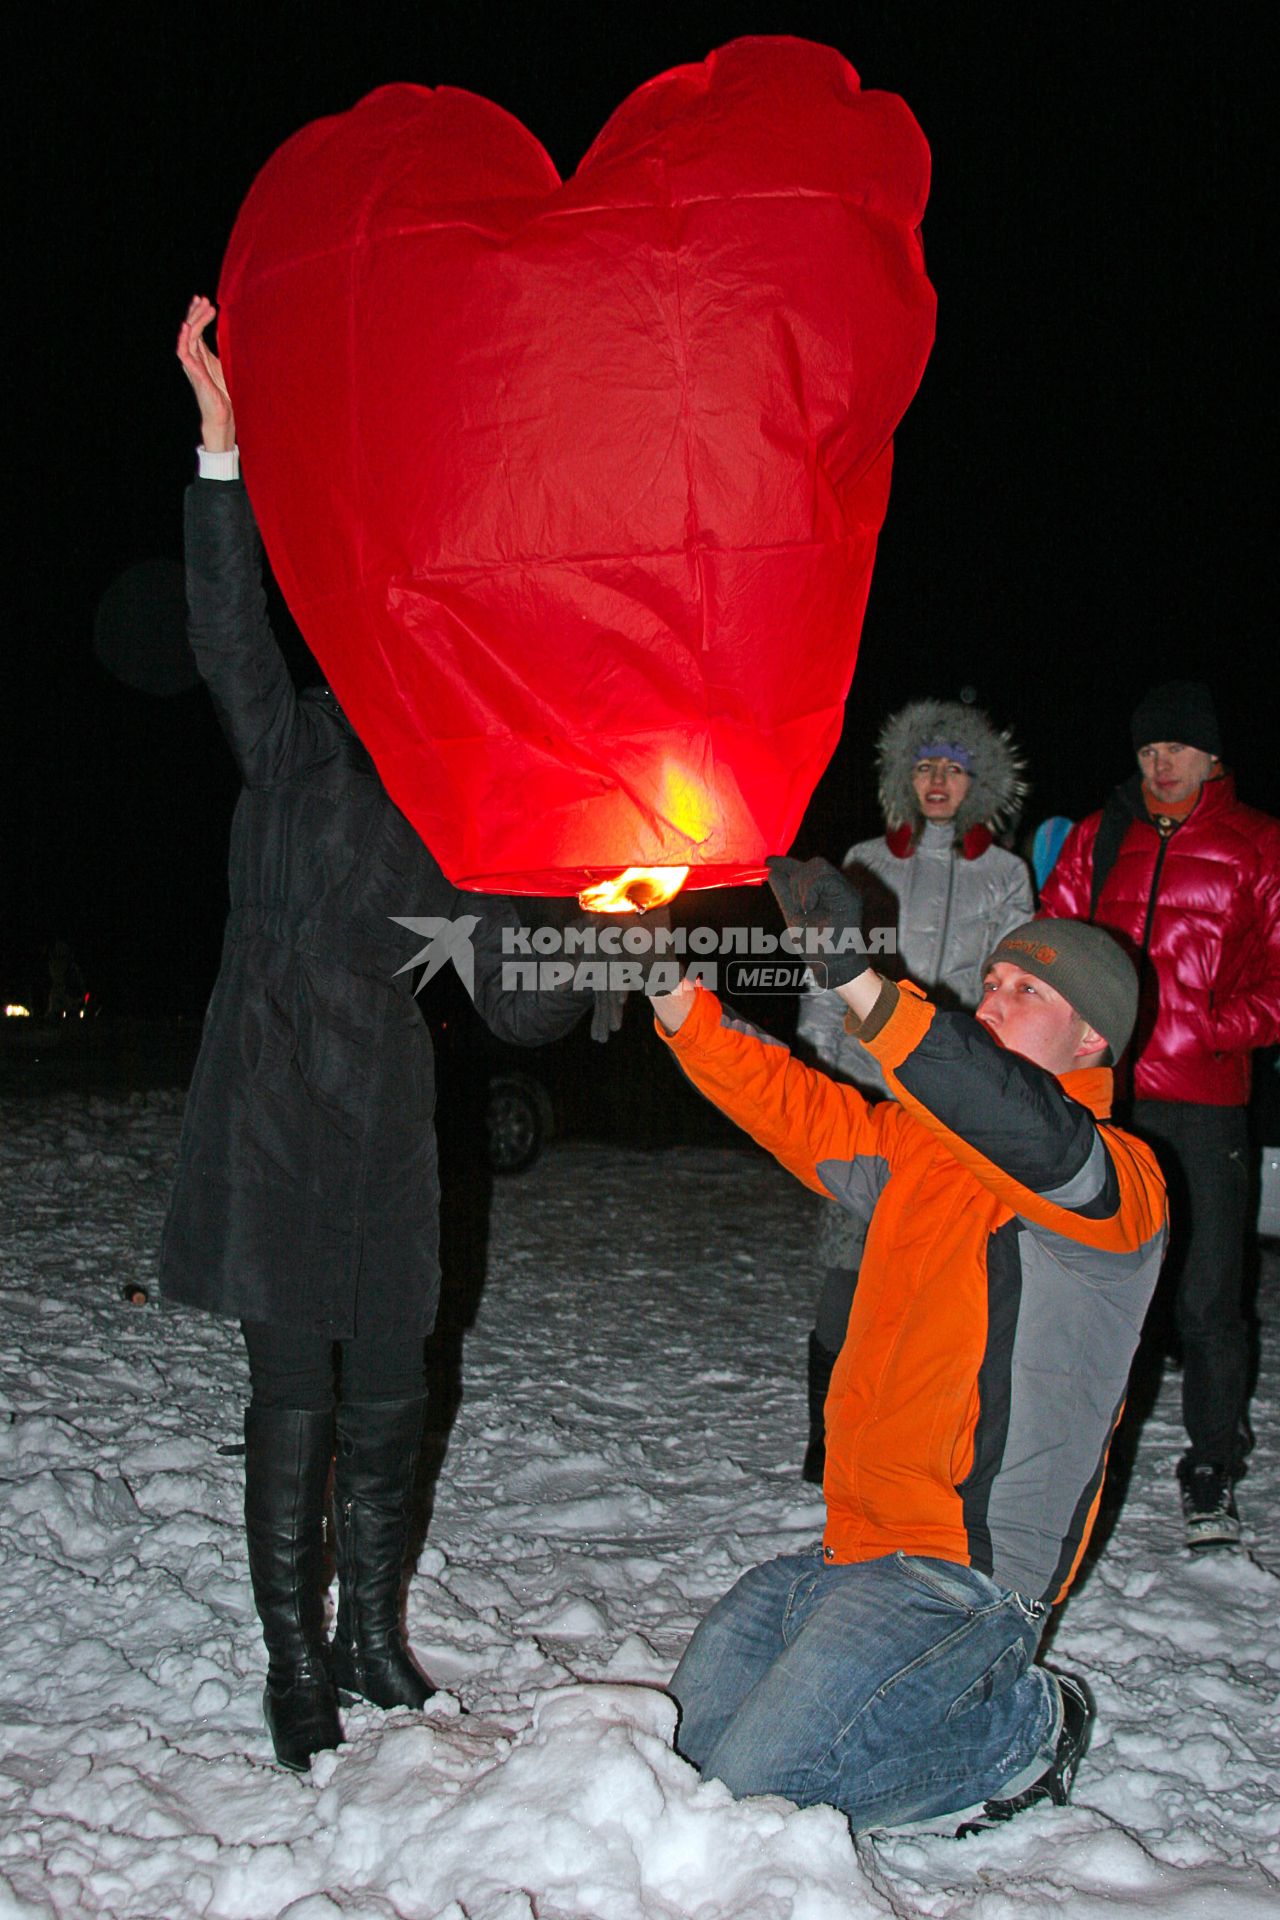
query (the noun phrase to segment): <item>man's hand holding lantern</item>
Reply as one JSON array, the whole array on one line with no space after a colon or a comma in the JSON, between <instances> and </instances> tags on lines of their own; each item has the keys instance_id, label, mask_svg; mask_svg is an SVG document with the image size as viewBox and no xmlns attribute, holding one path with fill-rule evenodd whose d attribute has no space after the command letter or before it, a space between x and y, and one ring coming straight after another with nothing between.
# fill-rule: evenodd
<instances>
[{"instance_id":1,"label":"man's hand holding lantern","mask_svg":"<svg viewBox=\"0 0 1280 1920\"><path fill-rule=\"evenodd\" d=\"M862 934L863 902L860 892L830 863L819 858L803 862L776 855L767 861L769 884L790 928L798 932L833 934L836 949L846 933ZM838 991L858 1020L867 1018L880 992L881 978L871 967L861 939L847 951L821 952L828 986Z\"/></svg>"},{"instance_id":2,"label":"man's hand holding lantern","mask_svg":"<svg viewBox=\"0 0 1280 1920\"><path fill-rule=\"evenodd\" d=\"M845 933L861 933L863 907L862 896L839 871L824 859L800 861L785 857L771 857L767 863L769 883L789 928L795 932L830 935L837 950ZM827 985L839 991L857 1019L865 1018L875 1003L881 984L880 976L871 969L860 939L854 949L847 951L821 949L811 956L825 967ZM678 1031L691 1008L696 988L683 980L673 993L652 997L655 1013L668 1032Z\"/></svg>"}]
</instances>

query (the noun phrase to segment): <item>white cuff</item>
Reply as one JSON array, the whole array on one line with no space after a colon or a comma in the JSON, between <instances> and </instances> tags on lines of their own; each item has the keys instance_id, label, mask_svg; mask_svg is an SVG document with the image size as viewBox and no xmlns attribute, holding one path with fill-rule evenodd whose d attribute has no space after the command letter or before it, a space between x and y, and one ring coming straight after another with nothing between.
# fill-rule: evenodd
<instances>
[{"instance_id":1,"label":"white cuff","mask_svg":"<svg viewBox=\"0 0 1280 1920\"><path fill-rule=\"evenodd\" d=\"M238 445L226 451L210 451L202 445L197 449L198 467L198 476L202 478L223 481L239 480L240 474Z\"/></svg>"}]
</instances>

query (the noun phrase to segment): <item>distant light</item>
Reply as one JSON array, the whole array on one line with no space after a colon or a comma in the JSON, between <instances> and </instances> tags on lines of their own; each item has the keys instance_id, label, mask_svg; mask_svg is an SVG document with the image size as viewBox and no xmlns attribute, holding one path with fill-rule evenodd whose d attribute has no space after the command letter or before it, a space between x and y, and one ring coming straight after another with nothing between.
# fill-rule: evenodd
<instances>
[{"instance_id":1,"label":"distant light","mask_svg":"<svg viewBox=\"0 0 1280 1920\"><path fill-rule=\"evenodd\" d=\"M20 1004L11 1003L4 1006L4 1014L6 1018L31 1018L30 1008Z\"/></svg>"}]
</instances>

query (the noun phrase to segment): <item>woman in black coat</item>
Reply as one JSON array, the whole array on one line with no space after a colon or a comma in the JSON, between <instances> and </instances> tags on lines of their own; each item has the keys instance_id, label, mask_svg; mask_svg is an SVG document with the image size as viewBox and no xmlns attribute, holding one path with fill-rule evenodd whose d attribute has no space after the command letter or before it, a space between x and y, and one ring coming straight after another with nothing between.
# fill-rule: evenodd
<instances>
[{"instance_id":1,"label":"woman in black coat","mask_svg":"<svg viewBox=\"0 0 1280 1920\"><path fill-rule=\"evenodd\" d=\"M299 1770L341 1738L335 1686L383 1706L421 1706L431 1690L403 1644L399 1603L409 1504L425 1408L424 1340L433 1322L440 1280L431 1042L412 995L414 941L394 916L470 917L476 1005L499 1036L534 1045L567 1032L593 1000L589 992L541 994L501 991L501 928L519 924L513 904L456 892L382 786L371 760L328 690L296 692L267 620L255 524L237 469L234 417L218 360L202 338L215 309L196 298L179 335L178 356L201 407L201 474L186 496L185 536L190 643L245 782L231 829L229 924L184 1119L176 1182L163 1234L159 1276L165 1299L238 1317L248 1348L252 1397L245 1416L246 1519L251 1577L270 1661L263 1706L280 1762ZM336 1439L334 1490L339 1602L333 1643L324 1641L323 1503Z\"/></svg>"}]
</instances>

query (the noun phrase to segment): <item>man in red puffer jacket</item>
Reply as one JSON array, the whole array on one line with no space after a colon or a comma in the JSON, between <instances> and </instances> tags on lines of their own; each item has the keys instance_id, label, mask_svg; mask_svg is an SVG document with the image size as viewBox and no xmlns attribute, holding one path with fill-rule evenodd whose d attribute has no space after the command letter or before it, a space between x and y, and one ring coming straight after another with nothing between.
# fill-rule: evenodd
<instances>
[{"instance_id":1,"label":"man in red puffer jacket","mask_svg":"<svg viewBox=\"0 0 1280 1920\"><path fill-rule=\"evenodd\" d=\"M1124 937L1139 968L1143 996L1129 1063L1133 1129L1156 1145L1169 1180L1174 1233L1175 1317L1183 1355L1183 1417L1190 1445L1177 1470L1190 1548L1234 1547L1241 1531L1233 1490L1250 1441L1247 1415L1249 1352L1243 1309L1243 1250L1250 1190L1246 1120L1253 1050L1280 1040L1280 822L1237 801L1232 776L1223 769L1218 719L1207 687L1181 680L1154 687L1133 714L1132 736L1140 770L1071 833L1041 896L1041 913L1096 921Z\"/></svg>"}]
</instances>

